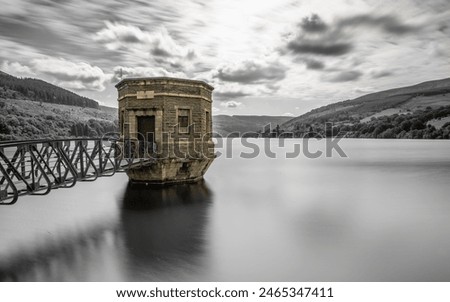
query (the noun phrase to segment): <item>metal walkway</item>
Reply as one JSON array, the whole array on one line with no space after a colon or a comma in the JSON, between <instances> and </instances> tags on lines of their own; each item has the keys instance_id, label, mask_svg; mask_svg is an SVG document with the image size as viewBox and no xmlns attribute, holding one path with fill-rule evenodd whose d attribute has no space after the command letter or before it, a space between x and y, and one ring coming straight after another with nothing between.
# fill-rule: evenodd
<instances>
[{"instance_id":1,"label":"metal walkway","mask_svg":"<svg viewBox=\"0 0 450 302\"><path fill-rule=\"evenodd\" d=\"M102 176L111 176L118 172L123 171L129 166L143 160L129 156L125 158L117 140L111 139L97 138L95 139L72 139L0 142L0 204L9 205L16 203L19 196L28 194L37 195L44 195L49 193L52 189L73 187L77 181L93 181ZM130 155L135 152L126 152Z\"/></svg>"}]
</instances>

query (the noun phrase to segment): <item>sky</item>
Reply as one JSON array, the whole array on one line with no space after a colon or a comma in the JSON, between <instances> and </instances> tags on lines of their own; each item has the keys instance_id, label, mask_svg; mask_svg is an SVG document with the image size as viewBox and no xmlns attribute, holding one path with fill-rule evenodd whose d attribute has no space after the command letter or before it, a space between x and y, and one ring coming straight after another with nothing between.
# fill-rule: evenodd
<instances>
[{"instance_id":1,"label":"sky","mask_svg":"<svg viewBox=\"0 0 450 302\"><path fill-rule=\"evenodd\" d=\"M419 83L424 81L450 77L450 1L446 0L251 0L143 0L139 1L109 0L86 1L82 0L0 0L0 70L19 77L39 78L96 100L103 105L117 107L117 92L114 86L121 78L163 76L202 80L214 86L213 114L244 114L297 116L317 107L381 90Z\"/></svg>"}]
</instances>

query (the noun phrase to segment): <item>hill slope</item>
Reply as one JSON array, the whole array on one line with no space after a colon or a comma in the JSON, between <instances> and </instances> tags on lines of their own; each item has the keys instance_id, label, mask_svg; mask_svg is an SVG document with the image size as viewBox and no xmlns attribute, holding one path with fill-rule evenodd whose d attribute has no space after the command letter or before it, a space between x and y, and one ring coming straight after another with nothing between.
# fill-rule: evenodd
<instances>
[{"instance_id":1,"label":"hill slope","mask_svg":"<svg viewBox=\"0 0 450 302\"><path fill-rule=\"evenodd\" d=\"M103 106L99 106L97 102L41 80L27 78L23 79L12 76L0 71L0 141L11 140L44 139L78 137L99 137L105 133L117 131L117 109Z\"/></svg>"},{"instance_id":2,"label":"hill slope","mask_svg":"<svg viewBox=\"0 0 450 302\"><path fill-rule=\"evenodd\" d=\"M25 99L8 99L0 98L0 141L38 139L45 139L76 137L99 137L104 133L117 131L117 110L114 112L109 112L93 108L87 108L57 104L41 103Z\"/></svg>"},{"instance_id":3,"label":"hill slope","mask_svg":"<svg viewBox=\"0 0 450 302\"><path fill-rule=\"evenodd\" d=\"M0 97L7 99L27 99L39 102L70 105L74 106L94 108L98 109L99 105L98 102L88 98L80 96L70 91L38 79L28 78L18 78L0 71Z\"/></svg>"},{"instance_id":4,"label":"hill slope","mask_svg":"<svg viewBox=\"0 0 450 302\"><path fill-rule=\"evenodd\" d=\"M366 137L413 138L446 138L446 130L441 128L447 128L446 123L439 123L435 122L450 115L450 78L430 81L411 86L398 88L369 94L350 100L343 101L318 108L285 123L281 126L283 130L293 132L298 136L307 132L314 132L325 135L324 123L331 122L336 127L334 133L339 130L348 132L348 136L355 137ZM405 125L408 120L416 125L412 128ZM404 127L400 127L401 122L405 122ZM439 125L441 129L437 129L434 125ZM435 129L427 129L429 125Z\"/></svg>"},{"instance_id":5,"label":"hill slope","mask_svg":"<svg viewBox=\"0 0 450 302\"><path fill-rule=\"evenodd\" d=\"M235 115L231 116L225 115L214 115L213 118L213 131L218 134L224 137L234 132L244 133L262 131L267 124L271 124L273 128L286 122L291 119L291 117L281 116L269 116Z\"/></svg>"}]
</instances>

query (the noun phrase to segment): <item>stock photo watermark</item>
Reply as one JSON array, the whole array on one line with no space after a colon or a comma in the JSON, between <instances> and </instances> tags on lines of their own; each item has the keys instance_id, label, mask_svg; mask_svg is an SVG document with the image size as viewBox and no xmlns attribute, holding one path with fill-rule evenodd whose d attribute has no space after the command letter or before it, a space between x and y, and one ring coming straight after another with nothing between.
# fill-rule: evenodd
<instances>
[{"instance_id":1,"label":"stock photo watermark","mask_svg":"<svg viewBox=\"0 0 450 302\"><path fill-rule=\"evenodd\" d=\"M184 159L221 158L231 159L236 157L244 159L252 159L260 157L265 157L273 159L280 158L293 159L301 156L310 159L338 157L343 158L348 157L340 144L344 135L338 135L330 137L323 137L320 133L309 132L302 137L295 137L294 133L285 132L280 135L273 135L269 136L255 132L233 132L223 136L216 132L202 133L194 131L195 127L191 125L188 132L180 133L176 130L172 132L162 132L157 135L153 133L137 133L130 132L121 137L119 133L107 134L116 138L118 151L125 158L136 158L165 159L169 158Z\"/></svg>"}]
</instances>

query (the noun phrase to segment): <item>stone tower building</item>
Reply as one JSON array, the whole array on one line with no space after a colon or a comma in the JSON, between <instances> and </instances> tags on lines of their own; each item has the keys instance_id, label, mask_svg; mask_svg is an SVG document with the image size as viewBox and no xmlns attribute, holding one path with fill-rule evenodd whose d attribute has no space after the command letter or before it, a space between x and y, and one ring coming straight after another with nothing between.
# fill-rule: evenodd
<instances>
[{"instance_id":1,"label":"stone tower building","mask_svg":"<svg viewBox=\"0 0 450 302\"><path fill-rule=\"evenodd\" d=\"M196 181L201 179L214 158L214 147L211 136L212 126L212 95L213 87L201 81L163 77L156 77L152 78L130 78L124 79L117 84L119 108L119 123L123 142L124 156L129 157L140 157L145 164L130 167L127 171L129 178L133 181L162 184L178 182L189 182Z\"/></svg>"}]
</instances>

